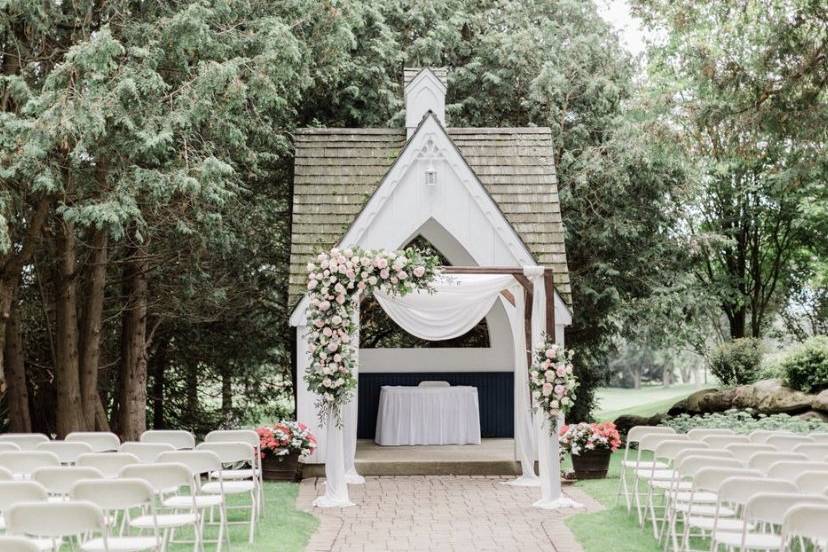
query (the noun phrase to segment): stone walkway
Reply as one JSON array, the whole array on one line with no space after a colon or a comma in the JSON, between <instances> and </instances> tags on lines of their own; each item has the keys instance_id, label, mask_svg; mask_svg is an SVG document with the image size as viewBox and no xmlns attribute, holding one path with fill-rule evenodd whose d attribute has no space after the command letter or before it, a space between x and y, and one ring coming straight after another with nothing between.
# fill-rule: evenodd
<instances>
[{"instance_id":1,"label":"stone walkway","mask_svg":"<svg viewBox=\"0 0 828 552\"><path fill-rule=\"evenodd\" d=\"M322 521L306 549L311 552L430 551L531 551L574 552L582 550L562 520L576 511L594 511L602 509L601 505L575 487L567 487L564 493L583 505L585 509L559 512L536 509L530 505L539 498L539 489L502 485L510 478L494 476L399 476L395 477L368 477L365 485L349 487L351 499L357 506L340 509L314 509L311 504L315 497L324 492L324 479L307 479L302 482L297 500L297 508L309 511Z\"/></svg>"}]
</instances>

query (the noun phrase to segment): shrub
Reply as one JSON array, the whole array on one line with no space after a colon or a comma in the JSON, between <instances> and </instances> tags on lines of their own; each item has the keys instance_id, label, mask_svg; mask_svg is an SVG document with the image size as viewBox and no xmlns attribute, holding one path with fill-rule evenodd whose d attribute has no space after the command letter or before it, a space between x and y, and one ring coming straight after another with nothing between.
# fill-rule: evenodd
<instances>
[{"instance_id":1,"label":"shrub","mask_svg":"<svg viewBox=\"0 0 828 552\"><path fill-rule=\"evenodd\" d=\"M722 344L712 353L710 362L712 374L724 385L741 385L753 383L759 378L762 355L760 340L753 338L740 338Z\"/></svg>"},{"instance_id":2,"label":"shrub","mask_svg":"<svg viewBox=\"0 0 828 552\"><path fill-rule=\"evenodd\" d=\"M782 360L781 366L787 385L791 387L805 392L818 391L828 386L828 336L816 336L807 340L803 345L792 352Z\"/></svg>"},{"instance_id":3,"label":"shrub","mask_svg":"<svg viewBox=\"0 0 828 552\"><path fill-rule=\"evenodd\" d=\"M751 410L742 410L732 409L721 413L711 413L698 416L692 416L685 414L663 420L660 425L672 427L679 433L685 433L692 429L698 428L713 429L732 429L739 433L749 433L755 430L786 430L799 433L820 432L828 431L828 424L817 420L809 419L803 419L785 414L775 414L771 415L757 414Z\"/></svg>"}]
</instances>

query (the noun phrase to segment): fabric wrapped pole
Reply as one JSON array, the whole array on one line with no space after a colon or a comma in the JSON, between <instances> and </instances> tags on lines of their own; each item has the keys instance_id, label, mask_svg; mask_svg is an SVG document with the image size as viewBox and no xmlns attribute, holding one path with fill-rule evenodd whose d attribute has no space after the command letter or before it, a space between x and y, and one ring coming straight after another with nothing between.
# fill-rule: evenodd
<instances>
[{"instance_id":1,"label":"fabric wrapped pole","mask_svg":"<svg viewBox=\"0 0 828 552\"><path fill-rule=\"evenodd\" d=\"M451 339L463 335L473 328L491 309L502 290L509 288L514 281L512 275L462 274L460 275L445 275L436 279L432 286L435 292L417 291L402 297L390 295L378 290L374 294L376 300L394 322L409 333L422 339L434 341Z\"/></svg>"},{"instance_id":2,"label":"fabric wrapped pole","mask_svg":"<svg viewBox=\"0 0 828 552\"><path fill-rule=\"evenodd\" d=\"M355 461L357 438L358 396L358 386L353 391L349 402L343 406L343 438L344 444L343 448L344 458L345 480L347 484L365 484L365 479L356 470ZM353 315L357 332L351 336L351 344L358 352L359 346L359 307L360 297L358 293L353 299L355 306ZM358 360L353 369L354 375L358 380Z\"/></svg>"},{"instance_id":3,"label":"fabric wrapped pole","mask_svg":"<svg viewBox=\"0 0 828 552\"><path fill-rule=\"evenodd\" d=\"M330 416L326 425L325 482L325 494L318 497L314 500L313 505L321 508L344 507L355 505L350 501L345 475L343 436L343 429L337 426L334 417Z\"/></svg>"},{"instance_id":4,"label":"fabric wrapped pole","mask_svg":"<svg viewBox=\"0 0 828 552\"><path fill-rule=\"evenodd\" d=\"M506 485L540 487L540 480L535 472L534 463L536 452L536 431L533 425L532 405L530 399L525 331L525 302L523 288L519 285L511 290L515 298L515 307L507 310L509 316L514 345L514 365L515 429L514 434L517 453L521 466L522 472L521 476L505 483Z\"/></svg>"},{"instance_id":5,"label":"fabric wrapped pole","mask_svg":"<svg viewBox=\"0 0 828 552\"><path fill-rule=\"evenodd\" d=\"M550 420L543 415L539 437L539 463L542 485L541 483L542 498L533 504L534 507L544 509L555 509L578 508L583 506L562 494L560 476L560 446L557 428L563 427L564 417L560 415L554 431L550 426Z\"/></svg>"}]
</instances>

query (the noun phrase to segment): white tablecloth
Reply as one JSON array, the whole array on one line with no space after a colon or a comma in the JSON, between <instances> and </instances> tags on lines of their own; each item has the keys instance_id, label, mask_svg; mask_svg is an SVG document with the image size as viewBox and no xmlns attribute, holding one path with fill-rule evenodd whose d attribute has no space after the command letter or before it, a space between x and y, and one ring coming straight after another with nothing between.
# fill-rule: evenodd
<instances>
[{"instance_id":1,"label":"white tablecloth","mask_svg":"<svg viewBox=\"0 0 828 552\"><path fill-rule=\"evenodd\" d=\"M481 444L477 387L467 386L429 387L383 386L381 390L375 438L375 442L380 445L426 445Z\"/></svg>"}]
</instances>

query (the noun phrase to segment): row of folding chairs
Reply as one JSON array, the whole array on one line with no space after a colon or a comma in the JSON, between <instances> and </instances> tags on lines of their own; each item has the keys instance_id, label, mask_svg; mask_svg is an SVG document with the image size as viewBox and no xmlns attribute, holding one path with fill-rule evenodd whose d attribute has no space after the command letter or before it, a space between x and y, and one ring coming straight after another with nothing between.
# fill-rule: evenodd
<instances>
[{"instance_id":1,"label":"row of folding chairs","mask_svg":"<svg viewBox=\"0 0 828 552\"><path fill-rule=\"evenodd\" d=\"M677 434L669 427L635 427L628 433L619 488L619 498L623 496L629 511L635 510L641 526L651 521L654 537L675 550L690 550L691 536L710 539L713 551L722 546L729 550L788 550L792 543L803 542L806 537L822 544L828 537L828 523L813 525L813 517L828 514L828 489L828 442L820 439L821 435L799 435L782 432L763 432L746 436L727 430L694 430L685 434ZM638 444L635 458L630 457L630 443ZM770 480L770 485L759 484Z\"/></svg>"},{"instance_id":2,"label":"row of folding chairs","mask_svg":"<svg viewBox=\"0 0 828 552\"><path fill-rule=\"evenodd\" d=\"M56 550L64 537L75 536L77 548L89 552L99 551L165 550L177 530L192 527L194 550L203 550L206 520L218 527L218 536L213 542L219 552L225 543L229 546L228 524L237 523L248 525L249 542L253 543L257 518L261 515L262 492L259 448L251 445L255 431L233 430L213 433L199 445L177 437L176 444L193 444L194 450L178 449L158 435L140 442L119 444L116 452L84 452L72 458L61 458L53 451L39 448L45 441L21 451L20 442L31 445L31 435L6 436L0 443L11 443L18 448L0 453L0 529L5 527L8 537L0 542L0 551L33 545L39 550ZM232 508L249 509L249 521L228 521L227 510ZM248 505L228 506L227 496L247 494L250 498ZM24 545L19 534L34 539Z\"/></svg>"}]
</instances>

